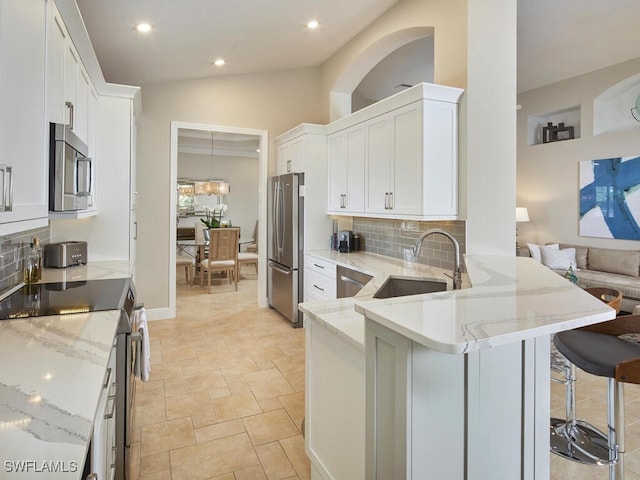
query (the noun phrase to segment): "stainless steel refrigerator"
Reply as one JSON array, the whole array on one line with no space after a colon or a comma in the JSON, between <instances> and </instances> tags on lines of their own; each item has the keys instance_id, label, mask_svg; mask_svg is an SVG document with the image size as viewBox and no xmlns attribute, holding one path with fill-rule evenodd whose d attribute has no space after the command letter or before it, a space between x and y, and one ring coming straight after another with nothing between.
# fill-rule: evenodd
<instances>
[{"instance_id":1,"label":"stainless steel refrigerator","mask_svg":"<svg viewBox=\"0 0 640 480\"><path fill-rule=\"evenodd\" d=\"M301 188L304 184L304 173L292 173L269 178L268 203L269 207L268 238L268 293L269 305L284 316L296 327L302 326L302 316L298 311L298 302L302 299L303 288L304 202L304 197L301 193Z\"/></svg>"}]
</instances>

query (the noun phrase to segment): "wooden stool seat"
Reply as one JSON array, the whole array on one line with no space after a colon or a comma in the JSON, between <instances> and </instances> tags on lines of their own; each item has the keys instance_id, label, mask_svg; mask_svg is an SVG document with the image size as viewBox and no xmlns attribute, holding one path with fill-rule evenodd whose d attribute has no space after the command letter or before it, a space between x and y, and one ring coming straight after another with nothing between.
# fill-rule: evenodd
<instances>
[{"instance_id":1,"label":"wooden stool seat","mask_svg":"<svg viewBox=\"0 0 640 480\"><path fill-rule=\"evenodd\" d=\"M603 287L589 287L584 289L589 293L602 301L616 310L616 314L620 312L620 305L622 297L622 293L615 289Z\"/></svg>"}]
</instances>

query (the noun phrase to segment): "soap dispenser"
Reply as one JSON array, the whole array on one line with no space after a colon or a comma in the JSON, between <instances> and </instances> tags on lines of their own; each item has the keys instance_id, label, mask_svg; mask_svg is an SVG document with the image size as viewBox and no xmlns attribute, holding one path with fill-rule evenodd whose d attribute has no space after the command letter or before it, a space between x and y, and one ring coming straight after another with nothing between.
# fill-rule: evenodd
<instances>
[{"instance_id":1,"label":"soap dispenser","mask_svg":"<svg viewBox=\"0 0 640 480\"><path fill-rule=\"evenodd\" d=\"M30 244L30 248L24 259L24 283L33 283L38 281L41 279L42 269L42 251L40 246L38 237L33 237Z\"/></svg>"}]
</instances>

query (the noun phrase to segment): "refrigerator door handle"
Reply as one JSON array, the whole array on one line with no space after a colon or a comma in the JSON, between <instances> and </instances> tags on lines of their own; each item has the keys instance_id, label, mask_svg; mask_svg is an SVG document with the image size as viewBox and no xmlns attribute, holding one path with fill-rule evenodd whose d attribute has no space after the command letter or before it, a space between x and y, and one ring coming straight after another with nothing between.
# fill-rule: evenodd
<instances>
[{"instance_id":1,"label":"refrigerator door handle","mask_svg":"<svg viewBox=\"0 0 640 480\"><path fill-rule=\"evenodd\" d=\"M289 269L284 269L280 267L275 263L273 262L269 262L269 267L272 268L285 275L292 275L290 274L294 271Z\"/></svg>"},{"instance_id":2,"label":"refrigerator door handle","mask_svg":"<svg viewBox=\"0 0 640 480\"><path fill-rule=\"evenodd\" d=\"M275 195L274 195L272 212L273 228L273 238L275 245L275 252L276 256L279 256L281 250L280 246L279 235L279 225L280 217L278 208L280 191L279 188L279 181L276 181L274 185Z\"/></svg>"},{"instance_id":3,"label":"refrigerator door handle","mask_svg":"<svg viewBox=\"0 0 640 480\"><path fill-rule=\"evenodd\" d=\"M281 182L278 182L278 203L277 207L278 215L278 257L282 256L284 251L284 247L283 242L285 234L284 229L284 220L286 217L286 207L284 199L284 194Z\"/></svg>"}]
</instances>

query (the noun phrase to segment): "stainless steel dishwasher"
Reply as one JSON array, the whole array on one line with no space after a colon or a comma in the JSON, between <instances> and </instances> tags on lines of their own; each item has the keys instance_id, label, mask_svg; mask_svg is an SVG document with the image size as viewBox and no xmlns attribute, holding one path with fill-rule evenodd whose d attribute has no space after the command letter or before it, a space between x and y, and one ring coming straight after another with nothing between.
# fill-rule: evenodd
<instances>
[{"instance_id":1,"label":"stainless steel dishwasher","mask_svg":"<svg viewBox=\"0 0 640 480\"><path fill-rule=\"evenodd\" d=\"M352 297L356 295L373 277L370 275L360 272L338 265L336 269L337 293L337 298L341 298Z\"/></svg>"}]
</instances>

